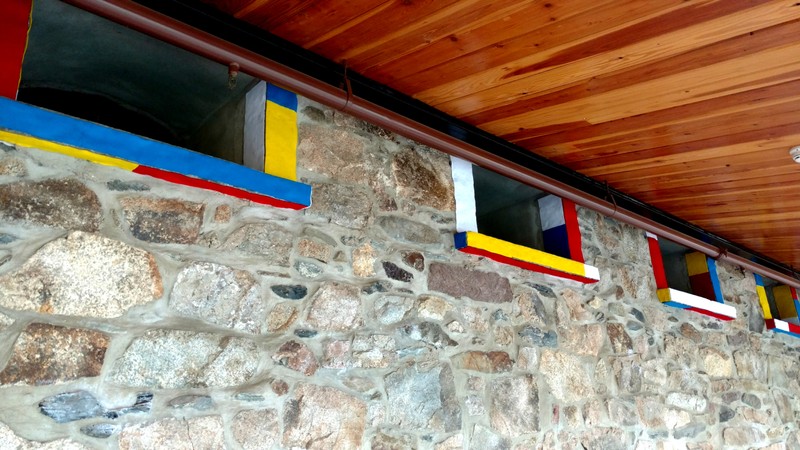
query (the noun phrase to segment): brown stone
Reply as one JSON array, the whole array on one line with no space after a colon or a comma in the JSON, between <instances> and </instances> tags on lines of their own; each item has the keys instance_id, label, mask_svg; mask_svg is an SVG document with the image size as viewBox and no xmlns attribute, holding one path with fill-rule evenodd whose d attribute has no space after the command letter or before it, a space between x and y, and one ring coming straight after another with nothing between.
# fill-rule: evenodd
<instances>
[{"instance_id":1,"label":"brown stone","mask_svg":"<svg viewBox=\"0 0 800 450\"><path fill-rule=\"evenodd\" d=\"M396 155L392 163L392 169L397 185L398 195L420 205L431 207L439 210L450 211L454 210L454 201L453 184L450 175L449 165L446 156L438 154L426 149L409 149Z\"/></svg>"},{"instance_id":2,"label":"brown stone","mask_svg":"<svg viewBox=\"0 0 800 450\"><path fill-rule=\"evenodd\" d=\"M729 446L752 446L763 443L766 438L763 432L757 428L753 427L739 426L741 427L735 427L725 428L722 433L724 443Z\"/></svg>"},{"instance_id":3,"label":"brown stone","mask_svg":"<svg viewBox=\"0 0 800 450\"><path fill-rule=\"evenodd\" d=\"M0 277L0 306L18 310L27 310L54 314L110 318L120 316L133 306L152 301L162 295L161 278L154 257L145 251L96 235L79 232L73 232L63 239L58 239L43 246L16 271Z\"/></svg>"},{"instance_id":4,"label":"brown stone","mask_svg":"<svg viewBox=\"0 0 800 450\"><path fill-rule=\"evenodd\" d=\"M100 374L110 338L105 334L97 331L77 328L70 328L39 323L34 323L27 326L15 343L12 354L5 368L0 374L0 384L16 384L39 385L59 383L85 377L94 377Z\"/></svg>"},{"instance_id":5,"label":"brown stone","mask_svg":"<svg viewBox=\"0 0 800 450\"><path fill-rule=\"evenodd\" d=\"M120 200L124 216L128 224L131 234L138 239L149 242L158 243L193 244L197 242L202 224L205 205L181 200L143 197L125 197Z\"/></svg>"},{"instance_id":6,"label":"brown stone","mask_svg":"<svg viewBox=\"0 0 800 450\"><path fill-rule=\"evenodd\" d=\"M558 333L564 350L578 355L591 356L597 356L604 343L605 339L604 327L600 324L591 324L589 325L561 328Z\"/></svg>"},{"instance_id":7,"label":"brown stone","mask_svg":"<svg viewBox=\"0 0 800 450\"><path fill-rule=\"evenodd\" d=\"M361 305L360 292L357 287L338 283L329 282L322 285L312 298L312 302L307 320L309 324L323 330L340 331L348 330L360 326L362 319L360 309Z\"/></svg>"},{"instance_id":8,"label":"brown stone","mask_svg":"<svg viewBox=\"0 0 800 450\"><path fill-rule=\"evenodd\" d=\"M280 440L280 427L277 411L270 409L264 410L248 410L239 412L233 417L231 425L231 431L235 440L241 445L244 450L255 450L272 448Z\"/></svg>"},{"instance_id":9,"label":"brown stone","mask_svg":"<svg viewBox=\"0 0 800 450\"><path fill-rule=\"evenodd\" d=\"M377 257L377 253L371 245L371 244L367 242L352 250L352 264L353 274L358 277L365 278L371 277L375 275L374 265Z\"/></svg>"},{"instance_id":10,"label":"brown stone","mask_svg":"<svg viewBox=\"0 0 800 450\"><path fill-rule=\"evenodd\" d=\"M508 372L513 367L513 362L507 352L495 351L490 352L468 351L456 355L452 357L452 362L455 368L466 370L470 370L488 373L495 373Z\"/></svg>"},{"instance_id":11,"label":"brown stone","mask_svg":"<svg viewBox=\"0 0 800 450\"><path fill-rule=\"evenodd\" d=\"M505 436L513 438L539 430L539 402L537 386L533 377L529 375L521 377L508 377L498 378L492 381L489 387L490 399L490 406L489 417L492 428Z\"/></svg>"},{"instance_id":12,"label":"brown stone","mask_svg":"<svg viewBox=\"0 0 800 450\"><path fill-rule=\"evenodd\" d=\"M284 429L282 445L286 447L296 447L312 450L340 450L360 448L365 427L367 407L363 402L334 388L305 384L300 384L295 390L294 397L284 406Z\"/></svg>"},{"instance_id":13,"label":"brown stone","mask_svg":"<svg viewBox=\"0 0 800 450\"><path fill-rule=\"evenodd\" d=\"M633 346L632 340L625 330L624 326L622 324L612 323L607 323L607 332L611 343L612 351L617 354L628 354L632 352Z\"/></svg>"},{"instance_id":14,"label":"brown stone","mask_svg":"<svg viewBox=\"0 0 800 450\"><path fill-rule=\"evenodd\" d=\"M123 429L119 437L119 450L127 450L164 449L179 450L220 449L225 448L223 422L219 416L208 416L186 419L167 418L155 422L128 426Z\"/></svg>"},{"instance_id":15,"label":"brown stone","mask_svg":"<svg viewBox=\"0 0 800 450\"><path fill-rule=\"evenodd\" d=\"M733 358L729 355L715 348L707 347L700 350L700 356L702 359L705 372L711 377L726 378L732 376L734 364Z\"/></svg>"},{"instance_id":16,"label":"brown stone","mask_svg":"<svg viewBox=\"0 0 800 450\"><path fill-rule=\"evenodd\" d=\"M298 314L297 308L289 302L285 302L275 305L268 315L267 320L267 331L272 332L276 332L286 330L295 321Z\"/></svg>"},{"instance_id":17,"label":"brown stone","mask_svg":"<svg viewBox=\"0 0 800 450\"><path fill-rule=\"evenodd\" d=\"M680 328L680 333L685 337L696 343L701 343L703 339L702 334L695 327L688 323L683 323Z\"/></svg>"},{"instance_id":18,"label":"brown stone","mask_svg":"<svg viewBox=\"0 0 800 450\"><path fill-rule=\"evenodd\" d=\"M271 388L274 393L279 396L285 395L288 392L289 388L288 384L282 380L276 380L271 383Z\"/></svg>"},{"instance_id":19,"label":"brown stone","mask_svg":"<svg viewBox=\"0 0 800 450\"><path fill-rule=\"evenodd\" d=\"M494 273L477 271L450 264L434 263L429 266L428 289L445 293L454 297L467 297L474 300L492 303L510 302L513 296L510 284L507 278L502 277Z\"/></svg>"},{"instance_id":20,"label":"brown stone","mask_svg":"<svg viewBox=\"0 0 800 450\"><path fill-rule=\"evenodd\" d=\"M285 267L289 265L289 257L292 247L293 235L286 229L272 222L247 223L231 233L221 246L221 250L234 250L245 254L257 256L266 263Z\"/></svg>"},{"instance_id":21,"label":"brown stone","mask_svg":"<svg viewBox=\"0 0 800 450\"><path fill-rule=\"evenodd\" d=\"M273 361L305 375L310 376L315 373L319 366L316 358L312 351L304 344L296 341L288 341L282 345L272 357Z\"/></svg>"},{"instance_id":22,"label":"brown stone","mask_svg":"<svg viewBox=\"0 0 800 450\"><path fill-rule=\"evenodd\" d=\"M401 255L404 263L408 266L411 267L420 272L424 270L425 266L425 259L422 253L414 251L404 251Z\"/></svg>"},{"instance_id":23,"label":"brown stone","mask_svg":"<svg viewBox=\"0 0 800 450\"><path fill-rule=\"evenodd\" d=\"M421 244L434 244L440 242L440 233L432 227L406 218L401 216L381 216L376 220L377 225L382 228L389 237L400 241Z\"/></svg>"},{"instance_id":24,"label":"brown stone","mask_svg":"<svg viewBox=\"0 0 800 450\"><path fill-rule=\"evenodd\" d=\"M367 150L368 140L348 130L340 130L316 124L302 123L298 130L299 140L297 154L298 161L304 169L327 176L337 182L363 185L368 184L369 178L375 171L367 168L372 158Z\"/></svg>"},{"instance_id":25,"label":"brown stone","mask_svg":"<svg viewBox=\"0 0 800 450\"><path fill-rule=\"evenodd\" d=\"M227 223L231 220L232 214L232 208L228 205L224 204L218 206L215 210L213 219L215 223Z\"/></svg>"},{"instance_id":26,"label":"brown stone","mask_svg":"<svg viewBox=\"0 0 800 450\"><path fill-rule=\"evenodd\" d=\"M395 264L385 260L382 264L385 273L387 277L391 279L403 282L409 282L413 280L413 274L399 267Z\"/></svg>"},{"instance_id":27,"label":"brown stone","mask_svg":"<svg viewBox=\"0 0 800 450\"><path fill-rule=\"evenodd\" d=\"M304 238L299 241L297 248L299 256L315 259L325 263L329 262L333 255L333 246L313 240Z\"/></svg>"},{"instance_id":28,"label":"brown stone","mask_svg":"<svg viewBox=\"0 0 800 450\"><path fill-rule=\"evenodd\" d=\"M360 229L367 225L371 212L373 200L367 193L365 189L358 186L351 186L336 184L314 184L312 194L312 206L306 210L308 214L326 218L334 224L349 228Z\"/></svg>"},{"instance_id":29,"label":"brown stone","mask_svg":"<svg viewBox=\"0 0 800 450\"><path fill-rule=\"evenodd\" d=\"M348 368L353 366L352 360L349 358L349 354L351 345L350 341L342 340L334 340L325 344L324 348L323 367L339 369Z\"/></svg>"},{"instance_id":30,"label":"brown stone","mask_svg":"<svg viewBox=\"0 0 800 450\"><path fill-rule=\"evenodd\" d=\"M102 221L102 212L100 203L96 194L80 182L72 179L56 179L35 182L27 181L3 185L0 189L0 219L14 221L19 221L63 229L93 232L98 230Z\"/></svg>"}]
</instances>

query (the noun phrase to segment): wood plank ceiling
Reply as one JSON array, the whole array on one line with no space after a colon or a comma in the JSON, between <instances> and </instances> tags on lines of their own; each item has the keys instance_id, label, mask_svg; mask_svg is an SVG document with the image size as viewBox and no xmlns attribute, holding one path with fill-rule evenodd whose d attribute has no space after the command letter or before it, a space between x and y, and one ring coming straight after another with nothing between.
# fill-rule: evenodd
<instances>
[{"instance_id":1,"label":"wood plank ceiling","mask_svg":"<svg viewBox=\"0 0 800 450\"><path fill-rule=\"evenodd\" d=\"M337 62L347 61L350 68L485 130L596 179L706 229L789 265L800 266L800 173L787 151L800 143L800 4L794 0L206 0L217 8Z\"/></svg>"}]
</instances>

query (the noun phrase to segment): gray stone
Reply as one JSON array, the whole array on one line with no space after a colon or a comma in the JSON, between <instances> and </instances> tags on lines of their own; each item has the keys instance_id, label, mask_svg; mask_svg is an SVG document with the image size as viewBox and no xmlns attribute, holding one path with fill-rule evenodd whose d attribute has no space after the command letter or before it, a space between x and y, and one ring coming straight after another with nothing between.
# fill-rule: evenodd
<instances>
[{"instance_id":1,"label":"gray stone","mask_svg":"<svg viewBox=\"0 0 800 450\"><path fill-rule=\"evenodd\" d=\"M401 428L413 430L424 429L430 429L447 432L459 429L461 425L461 414L455 395L455 389L451 370L446 366L438 366L425 370L419 366L413 365L393 372L386 376L385 382L388 404L386 421Z\"/></svg>"},{"instance_id":2,"label":"gray stone","mask_svg":"<svg viewBox=\"0 0 800 450\"><path fill-rule=\"evenodd\" d=\"M370 449L375 450L411 450L419 447L415 444L415 438L411 435L392 436L383 432L377 432L370 442Z\"/></svg>"},{"instance_id":3,"label":"gray stone","mask_svg":"<svg viewBox=\"0 0 800 450\"><path fill-rule=\"evenodd\" d=\"M732 419L736 414L734 410L727 406L721 405L719 408L719 419L720 423L726 422Z\"/></svg>"},{"instance_id":4,"label":"gray stone","mask_svg":"<svg viewBox=\"0 0 800 450\"><path fill-rule=\"evenodd\" d=\"M10 234L4 233L0 233L0 245L3 245L11 243L18 240L19 239L15 236Z\"/></svg>"},{"instance_id":5,"label":"gray stone","mask_svg":"<svg viewBox=\"0 0 800 450\"><path fill-rule=\"evenodd\" d=\"M514 297L515 304L519 309L520 313L526 322L532 323L540 326L551 324L554 320L549 316L545 307L539 296L532 291L526 290L520 290Z\"/></svg>"},{"instance_id":6,"label":"gray stone","mask_svg":"<svg viewBox=\"0 0 800 450\"><path fill-rule=\"evenodd\" d=\"M308 214L328 219L332 223L347 228L360 229L365 227L369 221L373 201L364 188L357 186L351 186L339 184L313 184L312 205L307 210Z\"/></svg>"},{"instance_id":7,"label":"gray stone","mask_svg":"<svg viewBox=\"0 0 800 450\"><path fill-rule=\"evenodd\" d=\"M100 236L79 232L73 232L63 239L58 239L43 246L17 270L0 278L0 306L18 310L26 310L56 314L108 318L120 316L133 306L149 302L160 297L162 293L161 279L154 257L145 251Z\"/></svg>"},{"instance_id":8,"label":"gray stone","mask_svg":"<svg viewBox=\"0 0 800 450\"><path fill-rule=\"evenodd\" d=\"M384 271L389 278L399 281L405 282L409 282L413 280L413 274L399 267L395 264L391 262L385 261L382 264Z\"/></svg>"},{"instance_id":9,"label":"gray stone","mask_svg":"<svg viewBox=\"0 0 800 450\"><path fill-rule=\"evenodd\" d=\"M293 236L288 230L272 222L258 222L244 225L231 233L221 246L220 250L233 250L250 255L258 256L260 260L273 265L287 267L289 263L289 257L292 248Z\"/></svg>"},{"instance_id":10,"label":"gray stone","mask_svg":"<svg viewBox=\"0 0 800 450\"><path fill-rule=\"evenodd\" d=\"M109 437L114 434L119 432L122 428L122 426L118 424L106 423L97 423L95 424L87 425L80 428L81 433L94 438L104 439Z\"/></svg>"},{"instance_id":11,"label":"gray stone","mask_svg":"<svg viewBox=\"0 0 800 450\"><path fill-rule=\"evenodd\" d=\"M109 409L102 406L92 394L86 391L75 391L63 393L43 399L39 404L40 412L58 423L63 423L95 417L103 417L107 419L115 419L129 414L140 413L149 413L152 407L153 394L148 392L137 394L135 402L132 406Z\"/></svg>"},{"instance_id":12,"label":"gray stone","mask_svg":"<svg viewBox=\"0 0 800 450\"><path fill-rule=\"evenodd\" d=\"M581 444L583 448L588 449L619 450L626 450L631 447L626 441L625 432L617 428L604 428L596 427L583 433L581 437Z\"/></svg>"},{"instance_id":13,"label":"gray stone","mask_svg":"<svg viewBox=\"0 0 800 450\"><path fill-rule=\"evenodd\" d=\"M550 330L546 331L534 326L524 326L518 333L518 335L532 344L541 347L546 347L555 348L558 344L558 336L555 331Z\"/></svg>"},{"instance_id":14,"label":"gray stone","mask_svg":"<svg viewBox=\"0 0 800 450\"><path fill-rule=\"evenodd\" d=\"M511 441L494 433L490 430L480 425L475 425L471 442L471 448L485 450L511 450Z\"/></svg>"},{"instance_id":15,"label":"gray stone","mask_svg":"<svg viewBox=\"0 0 800 450\"><path fill-rule=\"evenodd\" d=\"M169 306L181 315L206 321L221 326L250 333L261 333L266 314L264 302L261 297L260 288L253 276L248 272L213 263L197 262L185 268L178 274L169 301Z\"/></svg>"},{"instance_id":16,"label":"gray stone","mask_svg":"<svg viewBox=\"0 0 800 450\"><path fill-rule=\"evenodd\" d=\"M310 450L356 449L361 447L366 420L367 406L360 400L333 388L306 384L300 384L295 390L294 396L284 407L284 431L282 441L282 446L294 448L298 447Z\"/></svg>"},{"instance_id":17,"label":"gray stone","mask_svg":"<svg viewBox=\"0 0 800 450\"><path fill-rule=\"evenodd\" d=\"M630 313L632 315L640 322L645 323L645 319L644 315L640 310L635 308L631 308Z\"/></svg>"},{"instance_id":18,"label":"gray stone","mask_svg":"<svg viewBox=\"0 0 800 450\"><path fill-rule=\"evenodd\" d=\"M144 183L135 181L125 181L116 179L110 181L105 184L107 188L112 191L146 191L150 190L150 186Z\"/></svg>"},{"instance_id":19,"label":"gray stone","mask_svg":"<svg viewBox=\"0 0 800 450\"><path fill-rule=\"evenodd\" d=\"M26 440L18 436L4 423L0 421L0 448L12 450L90 450L90 448L70 439L59 439L44 443Z\"/></svg>"},{"instance_id":20,"label":"gray stone","mask_svg":"<svg viewBox=\"0 0 800 450\"><path fill-rule=\"evenodd\" d=\"M410 149L397 154L392 161L392 168L397 187L398 195L420 205L426 206L445 211L452 211L454 207L454 201L453 184L450 175L449 165L446 156L424 149Z\"/></svg>"},{"instance_id":21,"label":"gray stone","mask_svg":"<svg viewBox=\"0 0 800 450\"><path fill-rule=\"evenodd\" d=\"M263 410L247 410L239 412L233 417L231 425L231 431L235 440L245 450L250 450L269 449L279 442L280 438L280 427L277 411L270 409Z\"/></svg>"},{"instance_id":22,"label":"gray stone","mask_svg":"<svg viewBox=\"0 0 800 450\"><path fill-rule=\"evenodd\" d=\"M430 322L422 322L405 326L401 328L402 333L412 339L417 341L421 341L432 346L439 348L457 345L458 344L447 335L438 324Z\"/></svg>"},{"instance_id":23,"label":"gray stone","mask_svg":"<svg viewBox=\"0 0 800 450\"><path fill-rule=\"evenodd\" d=\"M392 287L390 283L383 281L378 281L362 288L361 292L366 295L370 295L374 293L381 292L388 292Z\"/></svg>"},{"instance_id":24,"label":"gray stone","mask_svg":"<svg viewBox=\"0 0 800 450\"><path fill-rule=\"evenodd\" d=\"M323 269L319 266L313 263L304 261L297 261L294 266L297 271L302 277L310 279L318 278L323 273Z\"/></svg>"},{"instance_id":25,"label":"gray stone","mask_svg":"<svg viewBox=\"0 0 800 450\"><path fill-rule=\"evenodd\" d=\"M301 373L307 376L313 375L319 367L317 360L313 352L304 344L294 341L288 341L282 345L272 357L273 360L279 364Z\"/></svg>"},{"instance_id":26,"label":"gray stone","mask_svg":"<svg viewBox=\"0 0 800 450\"><path fill-rule=\"evenodd\" d=\"M369 140L358 135L350 130L333 128L321 124L301 123L298 129L299 140L297 151L297 159L302 162L301 166L307 170L327 176L338 182L364 185L369 183L369 177L374 174L375 169L372 165L373 158L368 150Z\"/></svg>"},{"instance_id":27,"label":"gray stone","mask_svg":"<svg viewBox=\"0 0 800 450\"><path fill-rule=\"evenodd\" d=\"M318 291L313 295L311 307L307 319L309 324L322 330L341 331L353 329L361 325L362 319L360 310L361 304L358 287L337 283L329 282L322 285Z\"/></svg>"},{"instance_id":28,"label":"gray stone","mask_svg":"<svg viewBox=\"0 0 800 450\"><path fill-rule=\"evenodd\" d=\"M696 424L692 424L682 427L673 431L673 437L676 439L681 439L692 438L696 437L708 428L706 424L700 423Z\"/></svg>"},{"instance_id":29,"label":"gray stone","mask_svg":"<svg viewBox=\"0 0 800 450\"><path fill-rule=\"evenodd\" d=\"M302 285L275 285L271 286L271 290L277 295L282 298L293 300L298 300L304 298L307 294L307 288Z\"/></svg>"},{"instance_id":30,"label":"gray stone","mask_svg":"<svg viewBox=\"0 0 800 450\"><path fill-rule=\"evenodd\" d=\"M89 232L94 232L98 230L102 221L102 212L100 203L97 195L83 184L73 179L53 179L35 182L31 181L19 182L3 185L0 191L0 219L7 221L23 222L70 230L77 230Z\"/></svg>"},{"instance_id":31,"label":"gray stone","mask_svg":"<svg viewBox=\"0 0 800 450\"><path fill-rule=\"evenodd\" d=\"M119 435L119 450L151 450L162 449L181 450L220 449L225 448L223 424L222 420L218 415L185 419L167 418L155 422L126 426Z\"/></svg>"},{"instance_id":32,"label":"gray stone","mask_svg":"<svg viewBox=\"0 0 800 450\"><path fill-rule=\"evenodd\" d=\"M592 388L593 382L587 370L584 366L580 358L553 350L544 349L540 358L540 371L548 385L553 396L560 401L567 403L571 403L586 399L594 393Z\"/></svg>"},{"instance_id":33,"label":"gray stone","mask_svg":"<svg viewBox=\"0 0 800 450\"><path fill-rule=\"evenodd\" d=\"M104 333L86 329L64 327L38 323L32 323L20 334L15 343L11 355L5 368L0 374L0 384L15 384L38 385L60 383L86 377L99 376L109 342L109 337Z\"/></svg>"},{"instance_id":34,"label":"gray stone","mask_svg":"<svg viewBox=\"0 0 800 450\"><path fill-rule=\"evenodd\" d=\"M183 395L172 399L168 402L168 406L172 408L179 409L189 408L201 411L205 411L214 408L215 404L212 398L206 395L197 395L189 394L187 395Z\"/></svg>"},{"instance_id":35,"label":"gray stone","mask_svg":"<svg viewBox=\"0 0 800 450\"><path fill-rule=\"evenodd\" d=\"M742 402L756 409L760 409L762 405L761 399L757 396L753 394L749 393L744 393L741 398Z\"/></svg>"},{"instance_id":36,"label":"gray stone","mask_svg":"<svg viewBox=\"0 0 800 450\"><path fill-rule=\"evenodd\" d=\"M507 278L502 277L494 273L477 271L449 264L435 263L429 266L428 289L445 293L454 297L467 297L474 300L492 303L510 302L513 296L510 284Z\"/></svg>"},{"instance_id":37,"label":"gray stone","mask_svg":"<svg viewBox=\"0 0 800 450\"><path fill-rule=\"evenodd\" d=\"M127 197L120 199L124 217L132 235L139 240L157 243L193 244L197 242L202 224L205 205L176 199L167 199L143 197Z\"/></svg>"},{"instance_id":38,"label":"gray stone","mask_svg":"<svg viewBox=\"0 0 800 450\"><path fill-rule=\"evenodd\" d=\"M395 339L390 336L384 335L359 335L354 338L352 343L353 357L353 361L345 364L347 366L365 368L386 368L397 359L396 344Z\"/></svg>"},{"instance_id":39,"label":"gray stone","mask_svg":"<svg viewBox=\"0 0 800 450\"><path fill-rule=\"evenodd\" d=\"M674 392L667 395L666 399L666 403L671 406L686 410L693 413L698 414L705 412L707 405L707 400L702 396L679 392Z\"/></svg>"},{"instance_id":40,"label":"gray stone","mask_svg":"<svg viewBox=\"0 0 800 450\"><path fill-rule=\"evenodd\" d=\"M0 158L0 176L25 177L28 173L24 160L14 157L8 156L6 157Z\"/></svg>"},{"instance_id":41,"label":"gray stone","mask_svg":"<svg viewBox=\"0 0 800 450\"><path fill-rule=\"evenodd\" d=\"M304 338L311 338L317 335L319 333L318 332L314 330L304 329L298 329L294 331L294 333L297 337Z\"/></svg>"},{"instance_id":42,"label":"gray stone","mask_svg":"<svg viewBox=\"0 0 800 450\"><path fill-rule=\"evenodd\" d=\"M453 356L451 360L455 368L465 370L469 370L487 373L501 373L510 371L513 365L513 362L507 352L494 351L490 352L472 351L466 351Z\"/></svg>"},{"instance_id":43,"label":"gray stone","mask_svg":"<svg viewBox=\"0 0 800 450\"><path fill-rule=\"evenodd\" d=\"M521 377L503 377L492 380L489 386L490 404L489 418L492 428L505 436L513 438L539 430L539 403L537 386L533 377L528 375Z\"/></svg>"},{"instance_id":44,"label":"gray stone","mask_svg":"<svg viewBox=\"0 0 800 450\"><path fill-rule=\"evenodd\" d=\"M403 320L414 304L413 298L398 296L386 296L376 300L374 304L377 321L382 325L389 325L397 323Z\"/></svg>"},{"instance_id":45,"label":"gray stone","mask_svg":"<svg viewBox=\"0 0 800 450\"><path fill-rule=\"evenodd\" d=\"M109 378L112 383L127 386L161 388L224 387L241 384L250 379L255 373L260 356L257 346L252 341L241 338L234 338L215 334L173 330L149 330L145 335L134 339L124 353L113 365Z\"/></svg>"},{"instance_id":46,"label":"gray stone","mask_svg":"<svg viewBox=\"0 0 800 450\"><path fill-rule=\"evenodd\" d=\"M440 235L438 231L426 225L413 221L401 216L381 216L376 220L377 225L382 228L387 235L391 238L405 242L423 244L435 244L440 242Z\"/></svg>"}]
</instances>

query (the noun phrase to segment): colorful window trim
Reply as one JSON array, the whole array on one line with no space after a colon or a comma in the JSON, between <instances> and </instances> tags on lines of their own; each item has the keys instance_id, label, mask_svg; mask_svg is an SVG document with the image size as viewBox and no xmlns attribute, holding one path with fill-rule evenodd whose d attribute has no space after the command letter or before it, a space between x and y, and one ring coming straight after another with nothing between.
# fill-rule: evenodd
<instances>
[{"instance_id":1,"label":"colorful window trim","mask_svg":"<svg viewBox=\"0 0 800 450\"><path fill-rule=\"evenodd\" d=\"M297 94L275 85L261 81L246 94L245 104L244 143L243 157L245 166L282 178L293 180L297 179L296 158L298 139L297 116Z\"/></svg>"},{"instance_id":2,"label":"colorful window trim","mask_svg":"<svg viewBox=\"0 0 800 450\"><path fill-rule=\"evenodd\" d=\"M736 318L736 310L733 306L724 304L714 259L693 251L685 256L689 281L693 294L671 288L668 284L663 258L657 235L647 232L648 243L659 300L663 303L670 306L697 312L723 320L732 320Z\"/></svg>"},{"instance_id":3,"label":"colorful window trim","mask_svg":"<svg viewBox=\"0 0 800 450\"><path fill-rule=\"evenodd\" d=\"M472 164L459 158L451 157L452 171L455 188L457 232L454 237L455 248L465 253L486 257L495 261L533 271L586 283L593 283L599 281L599 269L584 263L581 246L581 237L574 203L549 195L539 200L540 213L546 252L488 236L480 233L477 224L474 185Z\"/></svg>"},{"instance_id":4,"label":"colorful window trim","mask_svg":"<svg viewBox=\"0 0 800 450\"><path fill-rule=\"evenodd\" d=\"M175 183L214 191L259 203L277 207L297 210L307 208L311 203L311 187L305 184L256 171L240 165L96 124L49 111L8 99L0 98L0 140L51 152L59 153L105 165L113 166Z\"/></svg>"},{"instance_id":5,"label":"colorful window trim","mask_svg":"<svg viewBox=\"0 0 800 450\"><path fill-rule=\"evenodd\" d=\"M767 329L791 335L796 337L800 337L800 321L798 321L798 311L800 311L800 299L798 299L798 294L795 288L785 285L765 286L764 277L754 273L759 301L762 309ZM768 289L771 292L775 307L774 312L769 301Z\"/></svg>"}]
</instances>

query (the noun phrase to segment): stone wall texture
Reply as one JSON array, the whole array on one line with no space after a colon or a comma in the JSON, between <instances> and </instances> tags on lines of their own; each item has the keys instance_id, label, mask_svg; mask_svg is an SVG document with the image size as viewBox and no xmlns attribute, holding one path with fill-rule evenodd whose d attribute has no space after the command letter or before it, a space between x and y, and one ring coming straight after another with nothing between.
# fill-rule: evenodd
<instances>
[{"instance_id":1,"label":"stone wall texture","mask_svg":"<svg viewBox=\"0 0 800 450\"><path fill-rule=\"evenodd\" d=\"M578 211L587 262L600 268L601 282L585 286L453 251L454 203L448 156L303 99L300 106L299 175L314 187L313 207L301 212L279 210L37 150L0 144L0 166L15 168L0 173L0 449L462 449L800 449L800 341L764 331L752 274L733 266L718 264L723 293L740 317L727 323L658 303L644 233L583 208Z\"/></svg>"}]
</instances>

